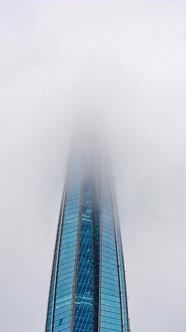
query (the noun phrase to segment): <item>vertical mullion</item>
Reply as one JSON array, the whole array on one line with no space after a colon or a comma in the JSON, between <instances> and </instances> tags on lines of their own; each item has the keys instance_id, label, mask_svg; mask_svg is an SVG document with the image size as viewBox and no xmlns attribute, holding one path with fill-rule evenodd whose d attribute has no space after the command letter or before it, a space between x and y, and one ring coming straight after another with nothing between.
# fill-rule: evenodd
<instances>
[{"instance_id":1,"label":"vertical mullion","mask_svg":"<svg viewBox=\"0 0 186 332\"><path fill-rule=\"evenodd\" d=\"M124 325L124 330L125 332L129 332L130 331L129 326L129 319L128 308L127 293L126 279L125 270L125 266L124 257L123 250L121 250L122 259L123 263L123 269L124 279L125 295L126 310L127 318L127 331L125 331L125 327ZM120 234L120 241L122 247L121 231Z\"/></svg>"},{"instance_id":2,"label":"vertical mullion","mask_svg":"<svg viewBox=\"0 0 186 332\"><path fill-rule=\"evenodd\" d=\"M110 191L111 202L112 206L112 211L113 223L114 229L115 247L116 251L117 267L118 276L119 290L120 307L121 321L121 332L124 332L124 323L123 310L122 297L121 280L120 266L119 257L118 244L116 230L116 222L115 217L116 219L115 213L115 209L113 208L117 208L113 205L113 201L112 194L114 195L113 189L111 193Z\"/></svg>"},{"instance_id":3,"label":"vertical mullion","mask_svg":"<svg viewBox=\"0 0 186 332\"><path fill-rule=\"evenodd\" d=\"M70 332L74 331L73 330L74 318L75 300L76 294L77 278L78 264L78 259L79 253L81 229L82 217L83 200L84 184L81 185L80 201L80 205L78 221L77 237L76 244L75 264L74 271L73 285L72 296L71 310L70 325Z\"/></svg>"},{"instance_id":4,"label":"vertical mullion","mask_svg":"<svg viewBox=\"0 0 186 332\"><path fill-rule=\"evenodd\" d=\"M64 220L64 209L66 198L66 184L65 187L63 194L59 219L59 230L58 228L59 233L58 244L56 243L57 254L56 261L56 266L54 288L53 302L52 309L51 326L51 331L53 332L53 331L54 325L53 327L54 319L55 310L56 296L57 280L58 274L59 258L60 256L59 254L60 250L62 241L62 232Z\"/></svg>"},{"instance_id":5,"label":"vertical mullion","mask_svg":"<svg viewBox=\"0 0 186 332\"><path fill-rule=\"evenodd\" d=\"M96 332L96 325L97 320L96 316L97 312L96 307L96 251L96 231L95 227L96 229L95 221L96 223L95 216L95 187L93 182L92 184L92 223L92 254L93 270L92 268L93 276L92 282L93 292L93 326L92 330L95 332Z\"/></svg>"},{"instance_id":6,"label":"vertical mullion","mask_svg":"<svg viewBox=\"0 0 186 332\"><path fill-rule=\"evenodd\" d=\"M101 328L101 291L102 273L102 192L103 194L102 186L100 183L100 177L98 173L99 178L98 181L98 193L99 211L99 296L98 301L99 305L98 312L98 332L100 332Z\"/></svg>"}]
</instances>

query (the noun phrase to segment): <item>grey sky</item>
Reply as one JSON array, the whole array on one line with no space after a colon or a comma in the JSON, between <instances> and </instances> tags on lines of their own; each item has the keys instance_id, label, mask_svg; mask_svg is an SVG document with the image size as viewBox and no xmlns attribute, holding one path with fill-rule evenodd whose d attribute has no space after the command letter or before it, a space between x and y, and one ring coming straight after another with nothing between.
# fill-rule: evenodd
<instances>
[{"instance_id":1,"label":"grey sky","mask_svg":"<svg viewBox=\"0 0 186 332\"><path fill-rule=\"evenodd\" d=\"M44 330L49 283L57 220L63 184L65 163L71 134L79 123L97 122L98 128L102 127L113 157L126 263L130 318L133 332L186 332L186 309L186 225L185 221L186 175L186 21L186 1L89 1L25 1L0 1L0 151L1 155L0 172L0 213L1 305L0 331L39 332Z\"/></svg>"}]
</instances>

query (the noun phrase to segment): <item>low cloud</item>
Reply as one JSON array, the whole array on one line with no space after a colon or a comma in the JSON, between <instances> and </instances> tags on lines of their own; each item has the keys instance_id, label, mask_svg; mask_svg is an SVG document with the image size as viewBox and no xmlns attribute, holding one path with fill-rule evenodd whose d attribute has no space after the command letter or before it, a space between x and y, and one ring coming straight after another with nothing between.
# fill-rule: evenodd
<instances>
[{"instance_id":1,"label":"low cloud","mask_svg":"<svg viewBox=\"0 0 186 332\"><path fill-rule=\"evenodd\" d=\"M126 262L129 308L132 330L137 332L154 331L162 332L175 330L186 331L185 310L186 289L185 284L186 271L185 260L185 203L186 173L185 130L186 120L185 105L186 58L185 25L186 7L180 1L174 4L163 1L159 3L108 1L64 1L32 2L20 1L13 14L11 1L2 7L1 15L0 108L1 185L0 189L1 207L1 238L0 245L2 274L0 278L2 289L1 314L1 330L6 331L44 331L48 292L55 235L69 145L75 129L82 124L85 128L91 122L105 138L112 155Z\"/></svg>"}]
</instances>

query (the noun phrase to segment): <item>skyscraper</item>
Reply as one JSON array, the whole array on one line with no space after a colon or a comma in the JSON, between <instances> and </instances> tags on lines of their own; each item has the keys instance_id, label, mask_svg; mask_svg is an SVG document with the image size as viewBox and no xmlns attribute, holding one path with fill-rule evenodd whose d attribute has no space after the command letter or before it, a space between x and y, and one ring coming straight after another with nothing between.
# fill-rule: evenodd
<instances>
[{"instance_id":1,"label":"skyscraper","mask_svg":"<svg viewBox=\"0 0 186 332\"><path fill-rule=\"evenodd\" d=\"M78 163L71 162L68 169L60 211L52 270L45 332L110 332L112 331L129 332L129 325L126 286L124 264L120 228L114 191L109 175L104 166L100 167L95 163L89 160L83 161L80 157Z\"/></svg>"}]
</instances>

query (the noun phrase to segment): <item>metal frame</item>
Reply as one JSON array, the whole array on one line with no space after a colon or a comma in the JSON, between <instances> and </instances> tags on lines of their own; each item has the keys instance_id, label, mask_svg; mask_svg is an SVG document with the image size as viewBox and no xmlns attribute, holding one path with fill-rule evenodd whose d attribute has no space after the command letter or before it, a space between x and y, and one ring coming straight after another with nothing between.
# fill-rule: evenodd
<instances>
[{"instance_id":1,"label":"metal frame","mask_svg":"<svg viewBox=\"0 0 186 332\"><path fill-rule=\"evenodd\" d=\"M48 313L49 307L50 295L52 278L52 274L54 270L55 266L54 265L54 260L55 254L57 255L56 260L56 265L54 281L54 287L53 302L52 307L51 326L51 331L53 331L54 316L55 308L56 292L57 278L58 274L59 258L59 252L61 247L62 237L62 233L64 218L64 208L66 200L66 189L67 185L65 182L65 187L64 189L62 198L60 206L60 212L58 222L57 234L56 239L55 248L53 258L52 270L51 275L49 293L48 302L47 313ZM45 332L47 329L47 320L48 314L47 315L46 319ZM59 238L58 236L59 234Z\"/></svg>"},{"instance_id":2,"label":"metal frame","mask_svg":"<svg viewBox=\"0 0 186 332\"><path fill-rule=\"evenodd\" d=\"M121 323L121 332L124 332L124 322L123 311L122 294L121 279L120 266L119 257L118 244L116 230L117 232L116 223L116 218L115 211L117 207L116 206L114 203L115 203L115 199L113 204L113 200L112 196L115 194L113 190L113 185L111 189L112 195L110 192L112 207L113 223L114 229L114 233L115 243L116 251L117 267L118 275L119 291L120 305ZM115 196L113 197L115 198Z\"/></svg>"},{"instance_id":3,"label":"metal frame","mask_svg":"<svg viewBox=\"0 0 186 332\"><path fill-rule=\"evenodd\" d=\"M128 308L128 303L127 298L128 300L127 293L126 277L125 270L125 263L123 249L122 243L122 239L120 225L118 213L118 208L117 204L115 191L113 183L113 180L112 182L112 189L114 200L114 205L116 213L116 221L117 219L116 229L118 229L118 235L120 239L121 249L121 256L123 264L124 283L125 292L126 298L125 296L126 307L127 313L126 311L127 316L128 326L128 331L125 331L124 318L123 314L124 312L123 304L122 302L122 307L123 325L123 331L126 332L130 332L130 324ZM121 272L120 274L120 283L121 281ZM121 293L121 302L122 300L122 291ZM121 266L120 269L121 271Z\"/></svg>"},{"instance_id":4,"label":"metal frame","mask_svg":"<svg viewBox=\"0 0 186 332\"><path fill-rule=\"evenodd\" d=\"M96 228L95 221L95 189L94 182L92 182L92 205L91 203L92 209L92 255L93 277L92 281L93 295L93 329L91 329L95 332L97 332L96 329L97 326L96 325L97 320L96 317L97 314L96 309L94 303L96 303L96 255L95 251L96 241L96 235L95 226Z\"/></svg>"},{"instance_id":5,"label":"metal frame","mask_svg":"<svg viewBox=\"0 0 186 332\"><path fill-rule=\"evenodd\" d=\"M124 332L128 332L132 331L130 329L130 323L128 309L128 303L127 298L128 300L127 291L126 279L125 268L125 263L124 258L123 247L120 249L122 249L121 251L122 255L123 267L124 271L123 272L125 277L124 278L124 283L126 298L126 309L127 317L128 327L128 331L125 331L125 325L124 328ZM122 241L121 232L119 232L120 239L121 245L122 247Z\"/></svg>"},{"instance_id":6,"label":"metal frame","mask_svg":"<svg viewBox=\"0 0 186 332\"><path fill-rule=\"evenodd\" d=\"M77 236L76 243L76 252L75 257L74 276L73 281L72 300L71 308L70 323L70 327L69 332L72 332L73 330L74 317L75 299L76 294L77 278L78 261L80 242L80 234L82 219L82 208L83 206L82 201L83 195L84 183L81 184L80 199L80 206L78 220Z\"/></svg>"},{"instance_id":7,"label":"metal frame","mask_svg":"<svg viewBox=\"0 0 186 332\"><path fill-rule=\"evenodd\" d=\"M102 186L100 185L100 181L98 181L98 186L99 202L99 300L98 317L98 332L100 332L101 326L101 291L102 273L102 211L101 207L102 199ZM98 175L99 177L99 174Z\"/></svg>"}]
</instances>

